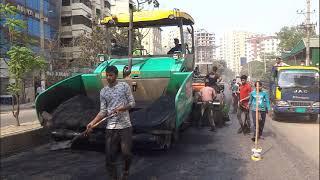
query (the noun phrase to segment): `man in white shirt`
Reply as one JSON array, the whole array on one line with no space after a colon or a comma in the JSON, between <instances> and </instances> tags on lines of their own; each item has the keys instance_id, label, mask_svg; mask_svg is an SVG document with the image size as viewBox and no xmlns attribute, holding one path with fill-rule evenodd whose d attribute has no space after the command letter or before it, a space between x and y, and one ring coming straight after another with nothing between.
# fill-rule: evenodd
<instances>
[{"instance_id":1,"label":"man in white shirt","mask_svg":"<svg viewBox=\"0 0 320 180\"><path fill-rule=\"evenodd\" d=\"M286 66L290 66L288 64L284 63L280 57L277 57L276 59L276 63L274 65L275 67Z\"/></svg>"}]
</instances>

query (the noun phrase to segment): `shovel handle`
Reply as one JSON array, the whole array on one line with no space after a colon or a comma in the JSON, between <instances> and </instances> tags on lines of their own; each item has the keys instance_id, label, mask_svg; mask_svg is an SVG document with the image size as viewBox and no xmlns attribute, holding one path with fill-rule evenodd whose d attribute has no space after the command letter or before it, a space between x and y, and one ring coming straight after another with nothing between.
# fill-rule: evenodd
<instances>
[{"instance_id":1,"label":"shovel handle","mask_svg":"<svg viewBox=\"0 0 320 180\"><path fill-rule=\"evenodd\" d=\"M117 113L114 113L104 118L100 121L93 125L91 128L92 129L96 127L104 121L105 121L110 118L115 116ZM88 129L87 129L81 134L87 134L88 133Z\"/></svg>"}]
</instances>

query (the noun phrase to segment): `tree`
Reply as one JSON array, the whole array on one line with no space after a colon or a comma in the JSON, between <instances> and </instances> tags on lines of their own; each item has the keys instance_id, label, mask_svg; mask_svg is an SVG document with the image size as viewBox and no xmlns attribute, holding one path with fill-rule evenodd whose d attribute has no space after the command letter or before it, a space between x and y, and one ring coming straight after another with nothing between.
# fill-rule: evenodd
<instances>
[{"instance_id":1,"label":"tree","mask_svg":"<svg viewBox=\"0 0 320 180\"><path fill-rule=\"evenodd\" d=\"M227 66L226 62L222 60L217 60L219 61L213 61L213 66L216 66L218 69L218 73L222 75L224 79L224 81L228 81L234 78L235 77L235 73L230 69Z\"/></svg>"},{"instance_id":2,"label":"tree","mask_svg":"<svg viewBox=\"0 0 320 180\"><path fill-rule=\"evenodd\" d=\"M24 97L24 79L28 73L30 73L35 69L43 67L45 63L43 59L39 57L35 56L31 49L26 47L22 46L22 44L26 45L35 43L32 39L22 33L26 26L25 22L19 19L16 19L15 16L17 14L17 10L15 6L13 6L8 3L7 4L1 3L0 6L0 15L2 19L3 23L4 30L7 30L9 39L9 46L11 46L10 50L6 52L6 55L10 60L7 62L10 80L12 81L7 88L9 92L14 98L12 98L12 113L16 120L18 126L20 125L19 121L20 103L20 96ZM17 103L17 108L15 106L14 97Z\"/></svg>"},{"instance_id":3,"label":"tree","mask_svg":"<svg viewBox=\"0 0 320 180\"><path fill-rule=\"evenodd\" d=\"M264 70L264 62L258 61L253 61L249 62L243 66L242 65L241 74L248 75L253 79L251 80L257 81L255 80L269 81L271 77L271 72L273 64L274 66L275 61L270 60L266 61L266 73ZM249 71L251 72L248 72L248 65L249 67Z\"/></svg>"},{"instance_id":4,"label":"tree","mask_svg":"<svg viewBox=\"0 0 320 180\"><path fill-rule=\"evenodd\" d=\"M292 27L284 26L286 27L282 27L280 31L277 33L276 33L279 40L280 40L279 49L281 51L291 51L292 48L305 36L305 32L301 28L294 26L290 26ZM315 36L316 34L314 30L311 32L311 36Z\"/></svg>"},{"instance_id":5,"label":"tree","mask_svg":"<svg viewBox=\"0 0 320 180\"><path fill-rule=\"evenodd\" d=\"M20 125L19 121L20 103L20 98L21 92L23 85L23 79L25 75L31 72L36 69L43 68L45 64L45 62L43 58L39 56L36 56L32 51L32 50L26 47L16 46L12 46L10 50L7 53L10 59L8 63L9 76L15 82L10 83L8 89L9 93L13 96L14 96L17 102L17 108L15 108L15 104L13 99L12 104L12 113L16 120L18 126Z\"/></svg>"}]
</instances>

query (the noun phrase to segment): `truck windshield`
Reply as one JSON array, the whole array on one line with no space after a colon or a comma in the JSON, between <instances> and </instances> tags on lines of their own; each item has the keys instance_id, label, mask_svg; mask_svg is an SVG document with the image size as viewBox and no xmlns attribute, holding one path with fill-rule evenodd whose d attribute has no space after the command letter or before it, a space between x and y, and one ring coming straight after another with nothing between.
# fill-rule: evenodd
<instances>
[{"instance_id":1,"label":"truck windshield","mask_svg":"<svg viewBox=\"0 0 320 180\"><path fill-rule=\"evenodd\" d=\"M283 88L288 87L305 87L318 86L319 84L319 74L317 71L311 70L282 70L284 71L280 71L278 82L279 87Z\"/></svg>"}]
</instances>

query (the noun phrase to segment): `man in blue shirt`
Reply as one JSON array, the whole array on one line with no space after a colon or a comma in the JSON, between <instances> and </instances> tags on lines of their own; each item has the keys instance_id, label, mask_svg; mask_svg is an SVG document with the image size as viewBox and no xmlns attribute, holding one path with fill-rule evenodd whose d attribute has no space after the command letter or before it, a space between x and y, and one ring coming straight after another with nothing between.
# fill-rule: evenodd
<instances>
[{"instance_id":1,"label":"man in blue shirt","mask_svg":"<svg viewBox=\"0 0 320 180\"><path fill-rule=\"evenodd\" d=\"M258 138L260 138L262 134L265 122L266 116L266 115L270 109L270 103L268 93L262 89L262 83L259 81L258 80L255 84L255 86L256 88L258 83L259 85L259 92L257 97L257 93L256 89L250 93L249 102L249 106L251 110L254 127L254 136L251 141L255 141L256 120L256 105L258 102L258 111L260 114L259 123L259 127ZM257 103L257 98L259 95L259 100Z\"/></svg>"}]
</instances>

